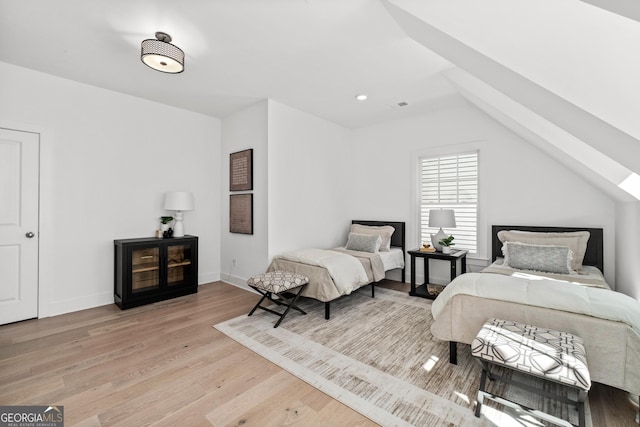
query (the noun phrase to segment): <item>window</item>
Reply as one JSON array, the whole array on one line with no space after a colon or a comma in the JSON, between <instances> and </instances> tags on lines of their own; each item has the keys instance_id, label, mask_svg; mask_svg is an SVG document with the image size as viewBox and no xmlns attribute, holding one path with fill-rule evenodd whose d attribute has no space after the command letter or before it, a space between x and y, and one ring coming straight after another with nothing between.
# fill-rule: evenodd
<instances>
[{"instance_id":1,"label":"window","mask_svg":"<svg viewBox=\"0 0 640 427\"><path fill-rule=\"evenodd\" d=\"M454 209L456 219L456 228L443 230L448 234L454 235L456 248L461 249L468 249L470 253L476 254L478 250L477 233L478 225L478 151L463 153L420 157L419 161L420 169L419 177L420 189L420 226L421 242L426 243L431 243L431 234L437 233L438 229L428 227L430 209Z\"/></svg>"}]
</instances>

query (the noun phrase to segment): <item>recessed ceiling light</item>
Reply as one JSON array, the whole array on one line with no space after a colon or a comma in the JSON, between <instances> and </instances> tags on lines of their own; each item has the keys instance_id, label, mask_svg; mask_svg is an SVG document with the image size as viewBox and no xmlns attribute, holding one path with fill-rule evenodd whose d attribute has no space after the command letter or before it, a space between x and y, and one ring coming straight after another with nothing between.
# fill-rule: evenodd
<instances>
[{"instance_id":1,"label":"recessed ceiling light","mask_svg":"<svg viewBox=\"0 0 640 427\"><path fill-rule=\"evenodd\" d=\"M368 98L367 94L358 94L357 93L356 98L359 101L363 101L367 99Z\"/></svg>"}]
</instances>

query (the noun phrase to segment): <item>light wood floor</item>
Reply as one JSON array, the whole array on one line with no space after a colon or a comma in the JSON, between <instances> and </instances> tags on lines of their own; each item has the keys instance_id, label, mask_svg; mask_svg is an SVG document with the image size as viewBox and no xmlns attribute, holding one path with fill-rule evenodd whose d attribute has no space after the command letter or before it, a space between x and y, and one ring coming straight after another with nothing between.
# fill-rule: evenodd
<instances>
[{"instance_id":1,"label":"light wood floor","mask_svg":"<svg viewBox=\"0 0 640 427\"><path fill-rule=\"evenodd\" d=\"M0 405L64 405L66 426L208 426L212 425L275 426L291 425L310 426L369 426L376 425L366 418L286 372L212 328L214 324L248 312L258 299L256 295L227 284L218 282L201 286L198 294L124 311L110 305L54 317L0 326ZM634 408L623 391L596 384L589 395L594 426L633 426ZM407 291L407 285L389 281L384 287Z\"/></svg>"}]
</instances>

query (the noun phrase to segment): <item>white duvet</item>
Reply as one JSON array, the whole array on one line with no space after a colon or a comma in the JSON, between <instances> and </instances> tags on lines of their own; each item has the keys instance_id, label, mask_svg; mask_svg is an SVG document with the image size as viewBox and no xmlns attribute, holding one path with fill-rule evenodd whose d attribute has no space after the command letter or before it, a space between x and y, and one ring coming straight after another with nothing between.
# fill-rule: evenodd
<instances>
[{"instance_id":1,"label":"white duvet","mask_svg":"<svg viewBox=\"0 0 640 427\"><path fill-rule=\"evenodd\" d=\"M308 248L280 254L273 257L291 261L324 267L328 272L341 294L350 294L352 291L369 282L365 269L357 258L336 251L312 248Z\"/></svg>"},{"instance_id":2,"label":"white duvet","mask_svg":"<svg viewBox=\"0 0 640 427\"><path fill-rule=\"evenodd\" d=\"M463 294L485 298L513 302L526 305L536 306L577 313L625 323L632 327L636 332L640 333L640 302L624 294L607 289L587 286L572 282L565 282L534 275L521 274L506 275L487 273L468 273L457 277L448 285L432 304L432 313L435 320L444 308L448 300L458 294Z\"/></svg>"}]
</instances>

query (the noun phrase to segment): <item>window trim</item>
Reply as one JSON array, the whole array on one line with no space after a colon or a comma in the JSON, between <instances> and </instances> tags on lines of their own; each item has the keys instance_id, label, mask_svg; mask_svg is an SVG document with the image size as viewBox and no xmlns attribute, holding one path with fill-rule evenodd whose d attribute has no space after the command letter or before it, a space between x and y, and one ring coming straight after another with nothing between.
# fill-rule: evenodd
<instances>
[{"instance_id":1,"label":"window trim","mask_svg":"<svg viewBox=\"0 0 640 427\"><path fill-rule=\"evenodd\" d=\"M411 224L408 228L407 244L411 247L416 248L421 246L420 237L420 176L421 158L426 157L432 157L446 155L454 155L472 151L477 151L478 155L478 196L477 219L477 254L470 254L468 258L479 259L484 261L488 261L488 247L489 243L487 235L487 227L484 213L486 209L486 200L484 188L486 166L483 155L486 151L486 140L476 140L468 142L445 145L437 145L432 147L422 148L411 152Z\"/></svg>"}]
</instances>

